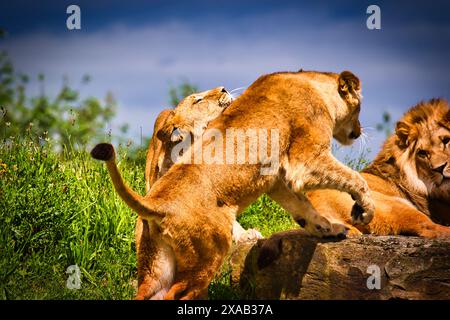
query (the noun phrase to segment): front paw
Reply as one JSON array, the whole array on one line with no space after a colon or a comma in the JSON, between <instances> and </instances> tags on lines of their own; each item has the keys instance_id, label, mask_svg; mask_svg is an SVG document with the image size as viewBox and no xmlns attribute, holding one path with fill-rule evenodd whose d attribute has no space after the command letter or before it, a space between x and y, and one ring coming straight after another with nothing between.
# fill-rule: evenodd
<instances>
[{"instance_id":1,"label":"front paw","mask_svg":"<svg viewBox=\"0 0 450 320\"><path fill-rule=\"evenodd\" d=\"M374 214L375 208L371 200L370 201L366 201L364 207L361 203L355 202L352 208L351 214L352 220L352 224L355 225L366 225L372 221Z\"/></svg>"},{"instance_id":2,"label":"front paw","mask_svg":"<svg viewBox=\"0 0 450 320\"><path fill-rule=\"evenodd\" d=\"M309 223L305 222L305 220L301 219L303 223L297 222L310 234L321 238L325 238L336 237L340 239L345 239L347 236L348 228L344 224L338 223L332 223L326 218L322 216L318 216L318 217Z\"/></svg>"},{"instance_id":3,"label":"front paw","mask_svg":"<svg viewBox=\"0 0 450 320\"><path fill-rule=\"evenodd\" d=\"M237 244L251 241L255 241L259 239L263 239L264 238L261 233L257 230L252 228L253 229L248 229L243 232L236 241Z\"/></svg>"}]
</instances>

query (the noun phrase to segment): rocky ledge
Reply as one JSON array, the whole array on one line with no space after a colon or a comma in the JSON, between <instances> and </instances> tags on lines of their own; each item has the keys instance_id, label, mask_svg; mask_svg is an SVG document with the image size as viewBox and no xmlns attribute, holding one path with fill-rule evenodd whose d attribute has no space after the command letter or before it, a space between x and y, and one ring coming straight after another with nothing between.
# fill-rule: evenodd
<instances>
[{"instance_id":1,"label":"rocky ledge","mask_svg":"<svg viewBox=\"0 0 450 320\"><path fill-rule=\"evenodd\" d=\"M229 259L232 269L232 282L240 287L244 297L254 299L450 299L450 239L426 239L414 237L394 236L365 236L345 240L331 239L320 239L306 236L300 229L274 234L272 237L254 242L241 243L234 248Z\"/></svg>"}]
</instances>

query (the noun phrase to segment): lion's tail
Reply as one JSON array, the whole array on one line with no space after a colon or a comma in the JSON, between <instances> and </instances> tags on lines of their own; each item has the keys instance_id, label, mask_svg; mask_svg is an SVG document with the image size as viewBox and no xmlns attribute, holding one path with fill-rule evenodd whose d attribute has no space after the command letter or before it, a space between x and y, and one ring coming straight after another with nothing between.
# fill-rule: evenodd
<instances>
[{"instance_id":1,"label":"lion's tail","mask_svg":"<svg viewBox=\"0 0 450 320\"><path fill-rule=\"evenodd\" d=\"M145 199L130 188L124 183L115 161L115 154L114 147L108 143L100 143L95 146L91 152L91 156L96 159L101 160L106 162L108 171L115 189L121 198L125 201L127 205L144 218L149 218L162 217L162 214L159 213L151 208L149 203L146 203Z\"/></svg>"}]
</instances>

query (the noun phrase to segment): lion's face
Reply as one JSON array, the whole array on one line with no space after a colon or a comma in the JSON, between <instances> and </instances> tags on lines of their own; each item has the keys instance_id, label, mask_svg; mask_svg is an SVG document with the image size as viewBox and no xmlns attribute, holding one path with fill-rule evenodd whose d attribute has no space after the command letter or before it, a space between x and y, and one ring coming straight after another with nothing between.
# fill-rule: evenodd
<instances>
[{"instance_id":1,"label":"lion's face","mask_svg":"<svg viewBox=\"0 0 450 320\"><path fill-rule=\"evenodd\" d=\"M434 132L427 132L426 137L420 137L417 141L415 157L419 178L422 180L427 180L434 183L438 187L445 182L450 181L450 130L443 127L437 127Z\"/></svg>"},{"instance_id":2,"label":"lion's face","mask_svg":"<svg viewBox=\"0 0 450 320\"><path fill-rule=\"evenodd\" d=\"M433 197L444 199L450 199L450 129L435 124L428 128L428 132L422 125L422 133L418 139L417 138L414 155L414 159L417 170L418 177L426 186L429 194Z\"/></svg>"},{"instance_id":3,"label":"lion's face","mask_svg":"<svg viewBox=\"0 0 450 320\"><path fill-rule=\"evenodd\" d=\"M183 99L173 111L164 125L157 134L158 138L163 141L170 141L175 142L183 140L189 134L196 136L201 135L209 122L217 117L222 113L224 109L230 105L232 101L232 97L224 87L218 87L213 89L198 93L192 94Z\"/></svg>"},{"instance_id":4,"label":"lion's face","mask_svg":"<svg viewBox=\"0 0 450 320\"><path fill-rule=\"evenodd\" d=\"M340 126L336 128L333 136L340 144L345 145L351 145L354 141L356 139L361 135L361 125L359 120L360 110L359 106L352 109L349 114Z\"/></svg>"},{"instance_id":5,"label":"lion's face","mask_svg":"<svg viewBox=\"0 0 450 320\"><path fill-rule=\"evenodd\" d=\"M421 104L409 113L397 124L396 133L399 138L399 146L405 150L408 155L404 160L410 162L417 174L417 178L423 182L429 194L450 197L450 110L446 101L442 100L433 100L426 104Z\"/></svg>"},{"instance_id":6,"label":"lion's face","mask_svg":"<svg viewBox=\"0 0 450 320\"><path fill-rule=\"evenodd\" d=\"M361 134L361 125L359 119L361 104L361 89L360 80L352 73L348 71L344 71L339 75L338 84L338 91L341 97L346 101L347 109L345 112L345 117L338 123L336 125L334 129L333 136L341 145L351 145Z\"/></svg>"}]
</instances>

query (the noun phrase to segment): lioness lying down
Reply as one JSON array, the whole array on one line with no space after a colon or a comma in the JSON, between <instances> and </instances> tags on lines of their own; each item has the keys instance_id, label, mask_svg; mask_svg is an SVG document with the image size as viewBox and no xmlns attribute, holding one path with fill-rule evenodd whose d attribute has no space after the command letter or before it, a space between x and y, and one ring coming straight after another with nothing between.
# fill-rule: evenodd
<instances>
[{"instance_id":1,"label":"lioness lying down","mask_svg":"<svg viewBox=\"0 0 450 320\"><path fill-rule=\"evenodd\" d=\"M245 144L245 163L217 164L199 163L189 164L192 155L190 151L183 155L180 162L173 165L152 187L145 197L139 195L125 185L116 166L114 148L109 144L99 144L91 151L92 157L105 161L116 190L123 200L158 232L158 242L166 265L155 280L160 286L154 296L170 299L190 299L204 297L208 286L230 248L233 222L236 216L263 193L267 193L298 220L306 221L306 225L330 235L345 235L346 227L338 223L331 223L316 212L303 192L320 188L334 188L350 193L356 202L352 208L353 223L368 224L373 217L374 207L367 184L360 175L337 161L331 154L331 141L333 137L343 144L349 144L360 135L359 113L360 109L360 83L358 78L347 70L340 74L313 72L290 72L269 74L261 77L256 81L218 117L207 126L226 136L228 128L241 129L255 128L264 133L271 132L268 144L278 146L276 152L272 147L270 156L264 153L259 155L255 164L250 159L252 146ZM215 145L214 153L224 156L224 151L217 147L216 139L205 134L202 140L191 148L194 155ZM269 175L262 175L260 170L268 164L275 165L275 171ZM232 149L235 153L239 149L235 139L230 139Z\"/></svg>"},{"instance_id":2,"label":"lioness lying down","mask_svg":"<svg viewBox=\"0 0 450 320\"><path fill-rule=\"evenodd\" d=\"M224 87L218 87L213 89L189 95L180 102L175 109L167 109L162 111L156 119L152 136L147 154L145 177L146 181L146 191L148 192L157 179L164 175L173 164L172 151L176 144L188 137L199 138L209 122L222 113L232 102L232 97ZM154 236L159 231L151 230L146 220L138 218L136 224L136 248L137 254L138 288L136 299L149 299L155 291L155 277L161 268L165 266L165 261L158 258L162 255L158 252L161 248ZM263 237L256 229L244 230L235 220L233 227L233 238L236 242Z\"/></svg>"},{"instance_id":3,"label":"lioness lying down","mask_svg":"<svg viewBox=\"0 0 450 320\"><path fill-rule=\"evenodd\" d=\"M368 183L375 203L376 211L375 218L366 226L352 227L348 212L354 203L347 194L334 190L318 190L308 193L308 197L316 209L333 221L344 223L350 228L352 234L370 233L381 235L412 235L426 237L450 237L450 228L434 223L429 217L442 224L450 224L450 109L447 101L440 99L434 99L427 102L422 102L408 111L396 125L396 132L388 138L380 152L372 164L362 171L362 175Z\"/></svg>"}]
</instances>

